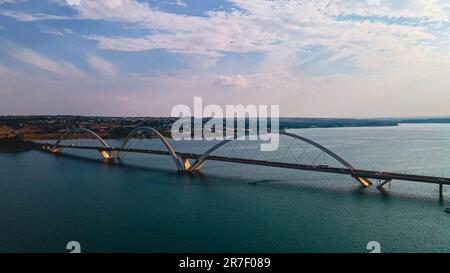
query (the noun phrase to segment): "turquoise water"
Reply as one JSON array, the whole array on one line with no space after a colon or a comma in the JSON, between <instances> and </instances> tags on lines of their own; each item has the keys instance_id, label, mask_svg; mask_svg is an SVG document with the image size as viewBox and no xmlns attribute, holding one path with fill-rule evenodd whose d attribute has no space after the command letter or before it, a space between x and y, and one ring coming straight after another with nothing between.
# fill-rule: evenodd
<instances>
[{"instance_id":1,"label":"turquoise water","mask_svg":"<svg viewBox=\"0 0 450 273\"><path fill-rule=\"evenodd\" d=\"M0 153L0 252L64 252L68 241L79 241L84 252L367 252L366 246L369 241L379 241L383 252L450 252L450 215L443 212L445 207L450 207L450 187L446 189L446 200L438 201L438 186L395 181L381 193L374 187L364 190L351 178L344 176L212 162L208 162L201 174L191 175L178 174L169 158L134 154L126 155L121 164L109 164L101 160L97 153L65 150L61 156L34 151L21 153ZM317 129L290 130L296 133L315 140L339 154L359 168L422 174L450 176L450 125L403 125L399 127ZM176 144L190 151L206 150L205 142ZM238 148L229 146L221 152L225 153ZM249 181L266 181L256 185L248 185Z\"/></svg>"}]
</instances>

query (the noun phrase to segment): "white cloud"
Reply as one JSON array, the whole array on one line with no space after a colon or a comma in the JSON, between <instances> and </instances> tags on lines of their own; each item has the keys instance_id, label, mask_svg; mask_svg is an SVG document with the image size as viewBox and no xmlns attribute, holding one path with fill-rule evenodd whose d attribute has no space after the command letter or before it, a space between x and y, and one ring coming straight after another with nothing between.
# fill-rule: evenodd
<instances>
[{"instance_id":1,"label":"white cloud","mask_svg":"<svg viewBox=\"0 0 450 273\"><path fill-rule=\"evenodd\" d=\"M81 4L81 0L66 0L66 3L71 6L77 6Z\"/></svg>"},{"instance_id":2,"label":"white cloud","mask_svg":"<svg viewBox=\"0 0 450 273\"><path fill-rule=\"evenodd\" d=\"M45 20L64 20L73 19L73 18L65 16L53 15L50 14L36 13L33 14L20 11L10 10L0 10L0 15L10 17L18 21L25 22L29 22Z\"/></svg>"},{"instance_id":3,"label":"white cloud","mask_svg":"<svg viewBox=\"0 0 450 273\"><path fill-rule=\"evenodd\" d=\"M63 36L67 34L73 34L73 31L67 28L58 29L54 29L44 28L45 29L41 29L42 34L43 33L50 34L56 36Z\"/></svg>"},{"instance_id":4,"label":"white cloud","mask_svg":"<svg viewBox=\"0 0 450 273\"><path fill-rule=\"evenodd\" d=\"M169 13L152 8L149 4L132 0L83 0L80 5L72 6L79 14L72 19L106 20L139 24L148 28L152 34L138 37L90 35L84 37L96 41L100 48L121 51L143 51L153 49L164 49L176 53L204 55L213 58L217 58L229 52L262 52L268 55L282 51L287 53L300 52L309 46L320 45L328 48L329 52L343 56L344 52L348 57L352 57L360 68L366 69L372 66L386 65L386 61L392 61L395 55L408 60L412 54L416 58L424 58L426 51L432 51L433 45L426 44L436 39L435 34L420 25L422 21L447 22L450 9L450 3L440 0L382 1L380 5L369 5L367 0L304 0L292 1L280 0L268 1L228 0L243 10L230 12L218 11L210 11L204 16L191 16ZM379 16L385 18L410 18L417 21L418 26L403 25L399 23L371 22L367 20L353 21L339 19L337 16ZM24 21L64 18L60 16L40 14L28 14L14 11L0 11L5 15Z\"/></svg>"},{"instance_id":5,"label":"white cloud","mask_svg":"<svg viewBox=\"0 0 450 273\"><path fill-rule=\"evenodd\" d=\"M176 0L175 5L183 7L187 7L186 1L185 3L183 0Z\"/></svg>"},{"instance_id":6,"label":"white cloud","mask_svg":"<svg viewBox=\"0 0 450 273\"><path fill-rule=\"evenodd\" d=\"M62 77L75 78L82 78L86 76L86 74L71 63L63 60L57 61L53 60L30 49L19 47L14 45L11 50L11 55L17 59L22 61L42 70L50 72L54 74Z\"/></svg>"},{"instance_id":7,"label":"white cloud","mask_svg":"<svg viewBox=\"0 0 450 273\"><path fill-rule=\"evenodd\" d=\"M88 55L87 58L88 63L96 70L102 74L108 76L114 76L118 74L117 68L112 63L105 59L99 56L93 55Z\"/></svg>"},{"instance_id":8,"label":"white cloud","mask_svg":"<svg viewBox=\"0 0 450 273\"><path fill-rule=\"evenodd\" d=\"M373 5L369 1L355 0L330 0L328 6L328 14L339 15L349 15L372 16L382 16L392 18L409 18L432 21L449 21L449 12L450 6L447 0L423 0L393 1L381 0L379 4ZM376 3L374 0L372 2Z\"/></svg>"},{"instance_id":9,"label":"white cloud","mask_svg":"<svg viewBox=\"0 0 450 273\"><path fill-rule=\"evenodd\" d=\"M99 48L122 51L141 51L161 48L175 53L196 54L217 58L229 52L262 52L268 55L280 53L294 55L308 47L318 45L328 48L328 52L333 54L332 58L337 59L345 56L355 59L355 65L362 69L378 68L398 59L408 61L413 55L415 59L429 58L434 46L428 44L436 39L435 34L420 26L403 25L399 23L371 22L367 20L354 21L337 19L336 16L348 15L371 16L385 16L389 18L407 17L416 19L419 24L423 20L446 21L447 4L437 0L417 1L407 1L402 5L382 2L380 6L369 5L367 1L359 0L342 1L338 0L261 1L229 0L244 10L228 12L218 11L208 12L206 17L191 16L168 13L157 10L144 3L130 0L112 1L100 1L86 0L76 8L79 13L79 18L116 21L134 23L148 27L153 34L139 37L90 35L85 38L97 41ZM288 60L292 65L296 65L295 60Z\"/></svg>"},{"instance_id":10,"label":"white cloud","mask_svg":"<svg viewBox=\"0 0 450 273\"><path fill-rule=\"evenodd\" d=\"M215 83L222 86L231 87L237 87L244 88L248 87L248 80L245 76L241 75L217 75L216 78Z\"/></svg>"},{"instance_id":11,"label":"white cloud","mask_svg":"<svg viewBox=\"0 0 450 273\"><path fill-rule=\"evenodd\" d=\"M0 4L9 3L15 3L18 1L16 0L0 0Z\"/></svg>"},{"instance_id":12,"label":"white cloud","mask_svg":"<svg viewBox=\"0 0 450 273\"><path fill-rule=\"evenodd\" d=\"M258 51L274 42L277 37L275 33L268 33L264 31L264 27L245 20L241 12L210 12L207 17L190 16L168 13L153 9L146 4L137 1L125 0L112 2L108 1L96 1L86 0L79 6L75 8L79 13L79 18L137 23L149 28L155 34L136 38L124 37L105 37L98 35L87 36L87 38L98 41L101 48L125 51L139 51L158 48L163 48L173 52L212 55L219 55L223 52L242 52L252 50Z\"/></svg>"},{"instance_id":13,"label":"white cloud","mask_svg":"<svg viewBox=\"0 0 450 273\"><path fill-rule=\"evenodd\" d=\"M446 49L450 47L448 28L449 2L436 0L381 1L381 5L369 5L366 0L300 0L294 1L228 0L241 9L233 11L213 11L200 16L190 16L163 12L142 1L122 0L83 0L79 6L72 7L78 14L71 19L82 20L101 20L137 24L148 29L147 34L140 36L115 35L108 36L98 32L85 38L96 41L100 48L121 51L142 51L162 48L197 64L186 74L111 77L109 82L91 76L81 83L70 81L79 90L85 90L84 102L95 92L99 102L107 91L112 93L109 103L117 101L119 114L127 113L130 109L137 109L134 113L161 113L165 109L170 109L174 103L191 101L193 95L202 95L213 103L218 101L231 104L281 104L285 115L324 116L356 115L360 116L424 114L447 114L450 97L448 90L448 76L450 72L450 57ZM28 50L19 50L14 56L32 65L61 76L67 76L66 68L74 65L51 59ZM224 67L214 71L214 65L221 65L220 59L230 53L242 53L256 52L263 58L254 64L242 63L242 70L236 58L232 60L235 70ZM117 75L117 68L110 62L95 55L88 55L87 60L92 68L104 75ZM16 13L8 15L22 21L53 19L54 15ZM238 96L230 96L229 92L212 92L219 85L225 87L245 88L247 92L240 92ZM69 84L51 83L44 89L67 87L71 91ZM336 68L336 64L348 61L351 67L347 69ZM429 28L430 24L445 26L439 31ZM384 107L368 107L367 101L374 105L378 104ZM92 110L97 111L92 100ZM178 101L167 100L168 96ZM155 112L148 109L160 109Z\"/></svg>"}]
</instances>

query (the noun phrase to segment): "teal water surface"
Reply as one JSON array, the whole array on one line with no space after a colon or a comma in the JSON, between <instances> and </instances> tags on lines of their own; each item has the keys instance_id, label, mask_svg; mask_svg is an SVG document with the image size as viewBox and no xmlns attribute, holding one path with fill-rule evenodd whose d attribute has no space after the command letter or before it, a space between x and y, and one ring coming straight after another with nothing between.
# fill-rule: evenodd
<instances>
[{"instance_id":1,"label":"teal water surface","mask_svg":"<svg viewBox=\"0 0 450 273\"><path fill-rule=\"evenodd\" d=\"M369 241L379 241L383 252L450 252L450 215L443 212L445 207L450 207L450 189L446 189L446 199L438 201L438 186L395 181L381 193L374 187L364 190L351 178L344 176L240 165L220 162L208 162L201 174L191 175L178 174L169 158L137 154L127 154L119 165L103 162L97 153L65 150L63 155L56 155L36 151L0 154L0 252L64 252L68 241L79 241L84 252L368 252L365 247ZM402 125L398 127L316 129L290 130L296 133L314 140L333 150L359 168L422 174L450 177L450 125ZM182 143L185 149L204 150L208 143ZM248 185L252 181L265 181L256 185Z\"/></svg>"}]
</instances>

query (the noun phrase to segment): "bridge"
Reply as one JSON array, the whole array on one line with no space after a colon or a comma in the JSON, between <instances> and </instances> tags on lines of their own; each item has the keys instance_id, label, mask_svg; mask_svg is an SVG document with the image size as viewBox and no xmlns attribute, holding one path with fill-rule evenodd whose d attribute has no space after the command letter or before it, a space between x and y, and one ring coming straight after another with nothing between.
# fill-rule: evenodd
<instances>
[{"instance_id":1,"label":"bridge","mask_svg":"<svg viewBox=\"0 0 450 273\"><path fill-rule=\"evenodd\" d=\"M177 171L186 173L199 172L208 161L216 161L250 165L325 173L344 175L350 176L363 187L368 187L374 184L370 179L379 180L377 188L381 189L393 180L435 184L439 186L439 197L443 198L444 185L450 185L450 178L399 173L359 169L329 149L316 142L301 136L284 131L280 132L279 135L291 140L283 155L276 160L265 157L259 158L253 154L248 153L249 157L242 157L243 150L240 146L241 156L223 155L217 155L216 152L233 142L238 142L234 138L221 141L202 153L190 153L175 150L169 140L153 127L143 126L132 130L118 147L113 147L96 133L86 128L77 128L68 130L54 143L40 143L38 149L54 153L60 153L65 149L70 149L98 151L105 160L115 161L122 158L123 153L134 153L158 155L171 157ZM71 144L65 143L69 140L83 140L87 137L96 141L95 145L83 143ZM151 147L136 147L132 146L133 141L137 142L143 139L151 140ZM320 157L333 161L338 166L331 166L327 164L317 164ZM289 153L296 160L289 162L283 161ZM303 157L307 162L300 162L299 156L294 153L300 153L308 155ZM160 143L163 149L154 149L155 140ZM292 148L294 144L301 145L301 149ZM311 156L311 150L315 150L317 155Z\"/></svg>"}]
</instances>

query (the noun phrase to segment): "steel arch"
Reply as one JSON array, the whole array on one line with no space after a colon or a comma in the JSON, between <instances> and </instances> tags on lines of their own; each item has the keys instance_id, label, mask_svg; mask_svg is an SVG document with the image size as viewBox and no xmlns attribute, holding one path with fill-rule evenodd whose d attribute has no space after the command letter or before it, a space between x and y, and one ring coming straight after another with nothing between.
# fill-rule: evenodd
<instances>
[{"instance_id":1,"label":"steel arch","mask_svg":"<svg viewBox=\"0 0 450 273\"><path fill-rule=\"evenodd\" d=\"M58 147L61 142L66 139L67 136L74 133L79 132L85 132L93 136L100 141L105 148L110 148L109 144L104 140L97 134L91 130L84 128L74 128L76 129L71 129L63 134L57 142L52 146L57 147Z\"/></svg>"},{"instance_id":2,"label":"steel arch","mask_svg":"<svg viewBox=\"0 0 450 273\"><path fill-rule=\"evenodd\" d=\"M71 129L63 134L55 144L53 144L53 147L58 147L62 140L63 141L69 135L74 133L81 132L85 132L89 134L99 140L105 148L110 148L109 144L102 138L93 131L85 128L74 128L76 129Z\"/></svg>"},{"instance_id":3,"label":"steel arch","mask_svg":"<svg viewBox=\"0 0 450 273\"><path fill-rule=\"evenodd\" d=\"M313 146L319 149L333 158L348 169L355 170L355 168L347 161L335 153L321 145L309 139L300 136L295 134L290 133L283 131L278 134L294 138ZM208 158L212 153L233 140L227 139L217 144L201 155L191 166L188 170L189 172L195 171L199 171L204 165L207 162ZM373 183L369 179L360 177L355 177L356 180L364 186L367 187Z\"/></svg>"},{"instance_id":4,"label":"steel arch","mask_svg":"<svg viewBox=\"0 0 450 273\"><path fill-rule=\"evenodd\" d=\"M85 132L99 140L102 145L106 148L110 148L110 145L102 138L96 133L91 130L84 128L73 128L75 129L71 129L63 134L58 141L54 144L53 143L52 150L54 152L61 152L63 148L59 146L62 141L66 139L66 137L70 135L71 134L78 132ZM113 152L104 151L100 150L99 151L103 157L103 158L108 159L114 159Z\"/></svg>"},{"instance_id":5,"label":"steel arch","mask_svg":"<svg viewBox=\"0 0 450 273\"><path fill-rule=\"evenodd\" d=\"M179 172L180 171L185 171L183 164L181 164L177 155L175 151L168 141L167 140L159 131L152 127L148 126L142 126L132 130L127 136L121 146L121 150L125 149L128 143L136 133L144 131L145 132L151 132L155 133L162 142L167 149L175 164ZM120 150L117 154L117 158L119 158L121 153Z\"/></svg>"}]
</instances>

